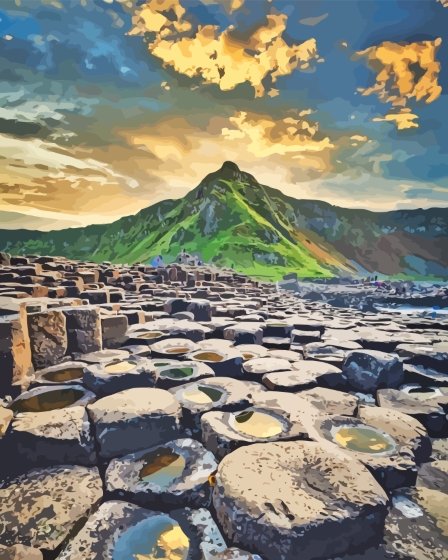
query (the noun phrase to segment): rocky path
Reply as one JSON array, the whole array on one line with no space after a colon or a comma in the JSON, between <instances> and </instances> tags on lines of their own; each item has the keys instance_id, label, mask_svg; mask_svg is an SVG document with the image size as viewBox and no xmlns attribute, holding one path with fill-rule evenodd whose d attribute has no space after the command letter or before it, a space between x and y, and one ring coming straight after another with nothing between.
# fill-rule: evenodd
<instances>
[{"instance_id":1,"label":"rocky path","mask_svg":"<svg viewBox=\"0 0 448 560\"><path fill-rule=\"evenodd\" d=\"M0 472L0 559L129 560L325 560L447 560L448 548L448 320L412 316L336 307L321 299L314 301L249 279L231 270L174 265L160 270L146 265L122 266L71 261L54 257L0 255L0 265Z\"/></svg>"}]
</instances>

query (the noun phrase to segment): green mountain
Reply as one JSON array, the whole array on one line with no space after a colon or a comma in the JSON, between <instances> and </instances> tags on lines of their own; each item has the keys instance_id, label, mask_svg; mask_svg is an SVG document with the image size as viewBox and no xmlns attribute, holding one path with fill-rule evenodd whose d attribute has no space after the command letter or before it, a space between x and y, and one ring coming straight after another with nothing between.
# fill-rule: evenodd
<instances>
[{"instance_id":1,"label":"green mountain","mask_svg":"<svg viewBox=\"0 0 448 560\"><path fill-rule=\"evenodd\" d=\"M200 253L203 261L232 268L260 278L276 280L290 272L296 272L299 277L330 277L334 275L377 273L390 276L405 275L417 278L448 278L448 209L408 210L380 213L336 207L322 201L298 200L284 195L278 190L259 184L253 176L240 170L235 163L225 162L220 170L209 175L183 199L164 201L151 206L132 216L124 217L110 224L48 232L21 230L0 230L0 250L16 255L25 254L63 255L69 258L99 262L106 260L118 263L150 262L156 255L162 255L165 263L172 262L183 249L190 253Z\"/></svg>"}]
</instances>

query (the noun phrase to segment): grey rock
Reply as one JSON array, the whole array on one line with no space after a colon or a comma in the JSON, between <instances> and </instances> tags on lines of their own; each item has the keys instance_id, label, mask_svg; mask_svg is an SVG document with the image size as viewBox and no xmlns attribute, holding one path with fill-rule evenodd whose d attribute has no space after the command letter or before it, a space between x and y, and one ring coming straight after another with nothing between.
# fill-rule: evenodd
<instances>
[{"instance_id":1,"label":"grey rock","mask_svg":"<svg viewBox=\"0 0 448 560\"><path fill-rule=\"evenodd\" d=\"M106 459L125 455L159 444L175 439L179 436L181 409L178 401L169 392L155 388L133 388L105 397L88 407L88 413L95 427L95 436L100 449L99 454Z\"/></svg>"},{"instance_id":2,"label":"grey rock","mask_svg":"<svg viewBox=\"0 0 448 560\"><path fill-rule=\"evenodd\" d=\"M349 383L354 390L365 392L372 392L384 388L394 388L400 385L403 381L404 376L402 363L399 361L398 356L382 352L370 350L357 350L349 353L342 369L347 378Z\"/></svg>"},{"instance_id":3,"label":"grey rock","mask_svg":"<svg viewBox=\"0 0 448 560\"><path fill-rule=\"evenodd\" d=\"M111 499L123 499L148 508L164 511L184 506L197 507L209 507L211 499L211 485L212 478L217 468L217 464L212 453L206 451L200 443L191 439L180 439L117 459L112 460L107 469L105 477L107 493Z\"/></svg>"},{"instance_id":4,"label":"grey rock","mask_svg":"<svg viewBox=\"0 0 448 560\"><path fill-rule=\"evenodd\" d=\"M3 457L9 457L9 461L2 462L0 472L8 474L13 473L23 473L37 467L74 464L89 466L96 464L96 454L94 450L94 441L90 431L90 426L85 408L80 406L47 412L18 414L12 421L8 432L0 441L0 449Z\"/></svg>"},{"instance_id":5,"label":"grey rock","mask_svg":"<svg viewBox=\"0 0 448 560\"><path fill-rule=\"evenodd\" d=\"M63 466L31 471L25 475L1 485L0 517L3 521L0 525L0 544L10 547L18 544L50 551L55 549L71 535L73 530L89 516L98 506L102 497L102 482L97 469L78 466Z\"/></svg>"},{"instance_id":6,"label":"grey rock","mask_svg":"<svg viewBox=\"0 0 448 560\"><path fill-rule=\"evenodd\" d=\"M337 449L333 449L310 442L277 443L257 444L242 448L227 456L219 465L213 497L218 519L226 535L237 546L258 552L263 558L277 560L281 557L286 560L328 558L375 542L383 524L386 513L387 496L362 465Z\"/></svg>"},{"instance_id":7,"label":"grey rock","mask_svg":"<svg viewBox=\"0 0 448 560\"><path fill-rule=\"evenodd\" d=\"M430 463L426 463L420 468L417 480L417 486L437 490L446 494L448 494L448 460L440 460L438 461L434 461Z\"/></svg>"},{"instance_id":8,"label":"grey rock","mask_svg":"<svg viewBox=\"0 0 448 560\"><path fill-rule=\"evenodd\" d=\"M84 385L99 397L110 395L124 390L139 387L153 387L155 383L154 374L154 369L148 359L138 356L129 356L128 358L107 363L89 364L84 371Z\"/></svg>"},{"instance_id":9,"label":"grey rock","mask_svg":"<svg viewBox=\"0 0 448 560\"><path fill-rule=\"evenodd\" d=\"M148 558L181 558L187 560L210 560L217 554L226 548L222 535L206 509L193 510L186 508L173 511L170 514L146 510L136 505L122 501L108 501L103 504L97 512L90 517L86 524L58 558L62 560L106 560L126 554L130 558L141 560Z\"/></svg>"}]
</instances>

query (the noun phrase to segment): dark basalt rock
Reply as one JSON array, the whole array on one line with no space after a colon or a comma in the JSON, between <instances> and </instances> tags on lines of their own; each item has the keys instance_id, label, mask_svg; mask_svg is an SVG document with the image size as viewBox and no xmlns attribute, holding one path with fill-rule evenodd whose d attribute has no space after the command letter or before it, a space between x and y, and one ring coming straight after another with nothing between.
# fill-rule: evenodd
<instances>
[{"instance_id":1,"label":"dark basalt rock","mask_svg":"<svg viewBox=\"0 0 448 560\"><path fill-rule=\"evenodd\" d=\"M181 558L187 560L199 560L213 557L213 555L225 550L226 546L219 530L206 509L193 510L188 508L175 510L168 514L155 511L149 511L138 506L124 501L108 501L103 504L98 511L91 516L86 524L59 557L59 560L108 560L126 555L137 560L148 558Z\"/></svg>"},{"instance_id":2,"label":"dark basalt rock","mask_svg":"<svg viewBox=\"0 0 448 560\"><path fill-rule=\"evenodd\" d=\"M212 453L206 451L200 443L191 439L180 439L114 460L109 465L105 474L106 490L110 499L123 499L150 509L165 511L184 506L197 507L210 507L212 485L211 487L210 482L217 468L217 464Z\"/></svg>"},{"instance_id":3,"label":"dark basalt rock","mask_svg":"<svg viewBox=\"0 0 448 560\"><path fill-rule=\"evenodd\" d=\"M88 365L84 370L84 385L99 397L110 395L124 390L139 387L153 387L155 383L154 371L150 361L146 358L134 355L122 360L117 360L107 363L103 363Z\"/></svg>"}]
</instances>

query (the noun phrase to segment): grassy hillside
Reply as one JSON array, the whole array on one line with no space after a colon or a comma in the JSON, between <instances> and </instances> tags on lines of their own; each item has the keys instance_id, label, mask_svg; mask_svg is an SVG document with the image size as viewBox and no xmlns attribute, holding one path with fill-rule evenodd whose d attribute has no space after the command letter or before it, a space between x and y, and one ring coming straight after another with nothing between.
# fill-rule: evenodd
<instances>
[{"instance_id":1,"label":"grassy hillside","mask_svg":"<svg viewBox=\"0 0 448 560\"><path fill-rule=\"evenodd\" d=\"M327 277L353 274L362 271L420 276L448 277L447 211L443 209L382 213L338 208L319 201L301 201L285 196L279 191L259 184L251 175L241 172L235 164L226 162L220 170L209 175L183 199L164 201L141 211L136 215L122 218L111 224L51 232L14 231L0 230L0 250L15 254L38 254L61 255L76 259L88 259L97 262L108 260L118 263L148 262L157 255L163 255L165 262L173 261L181 250L201 253L203 261L233 268L257 277L276 280L289 272L296 272L299 277Z\"/></svg>"}]
</instances>

